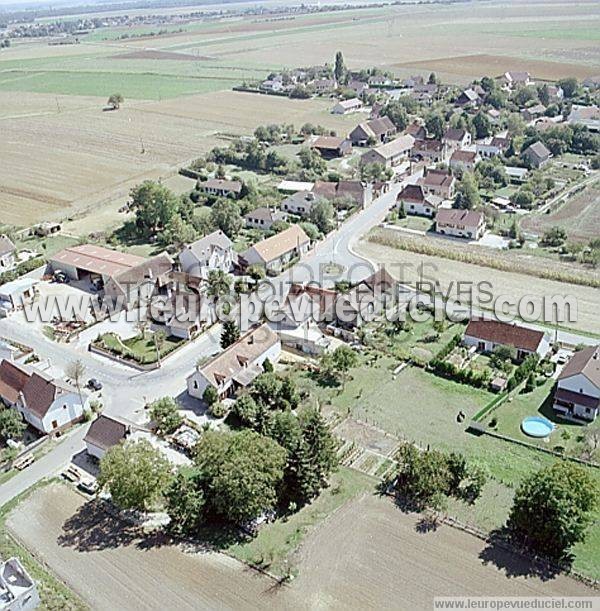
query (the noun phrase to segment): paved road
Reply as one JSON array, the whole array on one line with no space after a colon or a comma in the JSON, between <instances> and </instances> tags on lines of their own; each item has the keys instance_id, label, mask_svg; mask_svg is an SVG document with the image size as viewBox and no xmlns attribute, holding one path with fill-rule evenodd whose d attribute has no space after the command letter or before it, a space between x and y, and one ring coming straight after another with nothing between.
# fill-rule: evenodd
<instances>
[{"instance_id":1,"label":"paved road","mask_svg":"<svg viewBox=\"0 0 600 611\"><path fill-rule=\"evenodd\" d=\"M39 327L20 324L10 319L0 320L0 336L32 347L39 355L50 360L55 367L64 371L72 361L81 360L86 367L87 377L97 377L104 385L102 396L106 414L140 422L143 417L143 408L146 402L164 396L185 396L186 377L192 372L198 359L212 355L219 349L220 326L216 326L195 341L167 359L161 369L142 373L89 352L82 346L54 342L43 335ZM367 276L375 270L375 265L354 252L353 245L363 234L383 220L403 185L415 181L417 177L410 177L403 183L396 184L390 190L327 237L304 260L274 280L276 290L281 291L291 282L316 281L323 285L332 284L333 278L326 275L324 267L333 262L344 266L343 277L355 281ZM59 471L68 461L71 455L83 449L84 426L81 431L66 440L32 467L17 475L4 485L0 494L0 505L45 476ZM557 334L559 340L571 344L585 343L593 344L598 342L587 337L561 331ZM412 287L405 287L406 291L413 291Z\"/></svg>"}]
</instances>

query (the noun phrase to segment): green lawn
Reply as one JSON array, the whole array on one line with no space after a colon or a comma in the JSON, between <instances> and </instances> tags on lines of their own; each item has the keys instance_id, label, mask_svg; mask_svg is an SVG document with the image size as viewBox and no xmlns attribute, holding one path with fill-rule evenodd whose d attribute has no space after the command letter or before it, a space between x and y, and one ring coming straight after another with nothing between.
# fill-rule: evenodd
<instances>
[{"instance_id":1,"label":"green lawn","mask_svg":"<svg viewBox=\"0 0 600 611\"><path fill-rule=\"evenodd\" d=\"M98 344L104 347L113 353L126 356L141 364L149 364L157 361L157 353L154 338L154 334L148 333L123 340L115 334L111 333L107 333L99 337ZM161 358L163 358L182 344L184 340L173 337L166 337L160 351Z\"/></svg>"},{"instance_id":2,"label":"green lawn","mask_svg":"<svg viewBox=\"0 0 600 611\"><path fill-rule=\"evenodd\" d=\"M403 219L399 219L394 223L400 227L405 228L412 230L427 232L432 228L433 222L431 219L425 217L417 216L407 216Z\"/></svg>"},{"instance_id":3,"label":"green lawn","mask_svg":"<svg viewBox=\"0 0 600 611\"><path fill-rule=\"evenodd\" d=\"M434 331L431 320L413 323L409 331L395 331L390 323L384 329L378 328L374 331L373 345L400 359L406 359L413 358L420 362L428 362L457 334L463 332L465 327L461 324L451 324L439 334Z\"/></svg>"},{"instance_id":4,"label":"green lawn","mask_svg":"<svg viewBox=\"0 0 600 611\"><path fill-rule=\"evenodd\" d=\"M579 456L584 448L582 437L588 428L600 426L597 422L588 425L584 425L568 422L557 417L552 410L552 391L555 381L551 379L531 392L516 395L511 401L507 401L487 416L484 421L488 426L492 419L497 419L497 424L494 430L501 434L545 448L557 450L564 449L568 455ZM527 436L521 431L521 422L525 417L537 415L544 416L558 425L558 429L547 439L538 439Z\"/></svg>"},{"instance_id":5,"label":"green lawn","mask_svg":"<svg viewBox=\"0 0 600 611\"><path fill-rule=\"evenodd\" d=\"M279 520L260 529L259 533L255 538L245 542L235 543L225 551L243 561L262 566L279 577L295 572L290 556L299 546L309 531L350 500L365 492L374 490L376 482L373 478L348 468L342 467L331 479L331 486L323 491L316 500L288 518Z\"/></svg>"}]
</instances>

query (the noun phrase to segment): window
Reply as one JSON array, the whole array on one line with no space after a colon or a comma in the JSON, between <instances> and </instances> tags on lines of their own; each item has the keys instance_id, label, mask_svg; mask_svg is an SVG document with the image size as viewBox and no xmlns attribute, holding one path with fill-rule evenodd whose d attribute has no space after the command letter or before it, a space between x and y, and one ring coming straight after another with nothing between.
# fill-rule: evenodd
<instances>
[{"instance_id":1,"label":"window","mask_svg":"<svg viewBox=\"0 0 600 611\"><path fill-rule=\"evenodd\" d=\"M193 382L193 387L194 389L198 389L198 383L195 379Z\"/></svg>"}]
</instances>

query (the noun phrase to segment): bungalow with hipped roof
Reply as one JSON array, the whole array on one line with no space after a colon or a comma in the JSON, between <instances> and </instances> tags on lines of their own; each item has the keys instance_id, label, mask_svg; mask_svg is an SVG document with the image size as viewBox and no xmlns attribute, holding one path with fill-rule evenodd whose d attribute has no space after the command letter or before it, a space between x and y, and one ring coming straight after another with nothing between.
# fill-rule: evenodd
<instances>
[{"instance_id":1,"label":"bungalow with hipped roof","mask_svg":"<svg viewBox=\"0 0 600 611\"><path fill-rule=\"evenodd\" d=\"M202 399L207 388L211 387L216 391L220 399L234 396L239 389L247 387L264 371L263 364L267 359L272 363L277 361L281 352L281 342L277 335L271 330L267 324L262 324L246 333L237 341L205 364L198 367L187 379L187 386L189 395L198 399Z\"/></svg>"},{"instance_id":2,"label":"bungalow with hipped roof","mask_svg":"<svg viewBox=\"0 0 600 611\"><path fill-rule=\"evenodd\" d=\"M404 160L408 158L416 140L411 135L404 135L364 153L360 159L360 165L362 166L374 163L378 163L387 167L394 167L400 164Z\"/></svg>"},{"instance_id":3,"label":"bungalow with hipped roof","mask_svg":"<svg viewBox=\"0 0 600 611\"><path fill-rule=\"evenodd\" d=\"M370 120L359 124L350 132L349 137L353 145L358 146L365 146L370 144L383 143L391 139L397 130L395 124L386 116L383 117Z\"/></svg>"},{"instance_id":4,"label":"bungalow with hipped roof","mask_svg":"<svg viewBox=\"0 0 600 611\"><path fill-rule=\"evenodd\" d=\"M310 240L302 228L298 225L294 224L287 229L273 236L258 242L246 250L241 257L241 263L245 268L255 265L264 267L267 272L275 273L280 271L294 259L302 256L308 251L310 244Z\"/></svg>"},{"instance_id":5,"label":"bungalow with hipped roof","mask_svg":"<svg viewBox=\"0 0 600 611\"><path fill-rule=\"evenodd\" d=\"M281 202L281 207L284 212L301 216L306 217L310 214L312 207L317 200L316 194L311 191L309 192L301 191L291 195Z\"/></svg>"},{"instance_id":6,"label":"bungalow with hipped roof","mask_svg":"<svg viewBox=\"0 0 600 611\"><path fill-rule=\"evenodd\" d=\"M513 89L519 86L528 86L534 84L529 73L525 71L507 71L498 79L503 86L508 89Z\"/></svg>"},{"instance_id":7,"label":"bungalow with hipped roof","mask_svg":"<svg viewBox=\"0 0 600 611\"><path fill-rule=\"evenodd\" d=\"M84 393L80 393L73 387L59 380L53 379L45 373L28 366L19 364L5 359L0 362L0 399L8 406L17 410L28 424L43 434L54 434L83 419L84 413L88 406L88 398Z\"/></svg>"},{"instance_id":8,"label":"bungalow with hipped roof","mask_svg":"<svg viewBox=\"0 0 600 611\"><path fill-rule=\"evenodd\" d=\"M553 409L559 414L566 419L591 421L595 420L600 410L600 346L591 346L575 353L559 374L555 391Z\"/></svg>"},{"instance_id":9,"label":"bungalow with hipped roof","mask_svg":"<svg viewBox=\"0 0 600 611\"><path fill-rule=\"evenodd\" d=\"M206 280L211 270L219 270L225 273L231 272L237 262L237 255L233 248L233 244L226 234L219 229L190 244L185 245L179 256L180 269L193 278Z\"/></svg>"},{"instance_id":10,"label":"bungalow with hipped roof","mask_svg":"<svg viewBox=\"0 0 600 611\"><path fill-rule=\"evenodd\" d=\"M435 195L426 193L421 185L406 185L397 196L397 208L403 207L405 213L415 215L424 216L432 218L436 215L438 209L442 202L442 198Z\"/></svg>"},{"instance_id":11,"label":"bungalow with hipped roof","mask_svg":"<svg viewBox=\"0 0 600 611\"><path fill-rule=\"evenodd\" d=\"M242 191L243 185L241 181L215 178L211 178L207 180L198 182L198 190L206 194L215 196L236 198L240 196Z\"/></svg>"},{"instance_id":12,"label":"bungalow with hipped roof","mask_svg":"<svg viewBox=\"0 0 600 611\"><path fill-rule=\"evenodd\" d=\"M481 238L485 232L485 217L482 211L454 209L439 209L436 216L435 223L435 231L441 235L445 235L473 240L477 240Z\"/></svg>"},{"instance_id":13,"label":"bungalow with hipped roof","mask_svg":"<svg viewBox=\"0 0 600 611\"><path fill-rule=\"evenodd\" d=\"M491 136L486 138L478 140L476 143L476 153L482 158L492 158L504 154L510 146L510 140L508 137L498 136Z\"/></svg>"},{"instance_id":14,"label":"bungalow with hipped roof","mask_svg":"<svg viewBox=\"0 0 600 611\"><path fill-rule=\"evenodd\" d=\"M351 153L352 149L352 143L349 139L335 136L312 136L307 140L307 144L313 149L317 150L324 159L330 159L338 157L342 157Z\"/></svg>"},{"instance_id":15,"label":"bungalow with hipped roof","mask_svg":"<svg viewBox=\"0 0 600 611\"><path fill-rule=\"evenodd\" d=\"M476 347L478 351L491 353L499 346L505 346L516 349L516 360L522 360L530 354L536 354L542 359L549 351L550 345L543 331L540 331L501 321L481 318L475 318L470 321L463 336L463 345Z\"/></svg>"}]
</instances>

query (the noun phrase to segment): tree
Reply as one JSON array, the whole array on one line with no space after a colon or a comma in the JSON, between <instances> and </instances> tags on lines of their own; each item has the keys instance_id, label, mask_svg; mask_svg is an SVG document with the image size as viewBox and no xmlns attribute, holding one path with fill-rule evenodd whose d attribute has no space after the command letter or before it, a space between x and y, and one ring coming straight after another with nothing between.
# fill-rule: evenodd
<instances>
[{"instance_id":1,"label":"tree","mask_svg":"<svg viewBox=\"0 0 600 611\"><path fill-rule=\"evenodd\" d=\"M540 241L543 246L556 247L560 246L566 242L567 238L567 234L564 228L559 226L555 226L545 231Z\"/></svg>"},{"instance_id":2,"label":"tree","mask_svg":"<svg viewBox=\"0 0 600 611\"><path fill-rule=\"evenodd\" d=\"M154 332L153 337L157 358L158 366L161 367L162 349L166 340L166 333L161 329Z\"/></svg>"},{"instance_id":3,"label":"tree","mask_svg":"<svg viewBox=\"0 0 600 611\"><path fill-rule=\"evenodd\" d=\"M170 527L173 531L180 533L194 533L200 527L204 515L205 499L204 492L198 482L198 474L194 469L182 468L175 476L165 494L167 515L171 518Z\"/></svg>"},{"instance_id":4,"label":"tree","mask_svg":"<svg viewBox=\"0 0 600 611\"><path fill-rule=\"evenodd\" d=\"M328 476L338 465L335 440L320 411L314 408L310 408L302 413L300 417L300 423L303 439L306 446L305 457L312 472L312 478L315 483L311 492L314 497L325 483Z\"/></svg>"},{"instance_id":5,"label":"tree","mask_svg":"<svg viewBox=\"0 0 600 611\"><path fill-rule=\"evenodd\" d=\"M299 224L311 241L318 239L320 234L318 227L314 223L308 222L303 222Z\"/></svg>"},{"instance_id":6,"label":"tree","mask_svg":"<svg viewBox=\"0 0 600 611\"><path fill-rule=\"evenodd\" d=\"M111 495L113 502L122 509L146 510L153 507L166 489L171 479L171 466L169 462L158 449L154 448L147 439L135 442L131 441L110 448L100 461L100 471L98 482L101 489L107 488Z\"/></svg>"},{"instance_id":7,"label":"tree","mask_svg":"<svg viewBox=\"0 0 600 611\"><path fill-rule=\"evenodd\" d=\"M194 242L197 237L197 232L193 225L185 221L178 215L174 215L167 223L160 236L160 240L164 246L174 246L178 251L186 244Z\"/></svg>"},{"instance_id":8,"label":"tree","mask_svg":"<svg viewBox=\"0 0 600 611\"><path fill-rule=\"evenodd\" d=\"M274 367L270 359L266 358L264 361L262 366L265 373L273 373L274 371Z\"/></svg>"},{"instance_id":9,"label":"tree","mask_svg":"<svg viewBox=\"0 0 600 611\"><path fill-rule=\"evenodd\" d=\"M562 88L565 98L569 98L573 97L576 92L578 88L578 82L576 78L571 77L569 78L563 78L558 81L558 86Z\"/></svg>"},{"instance_id":10,"label":"tree","mask_svg":"<svg viewBox=\"0 0 600 611\"><path fill-rule=\"evenodd\" d=\"M428 84L437 84L438 81L437 80L436 74L433 72L431 72L428 78Z\"/></svg>"},{"instance_id":11,"label":"tree","mask_svg":"<svg viewBox=\"0 0 600 611\"><path fill-rule=\"evenodd\" d=\"M270 372L266 372L257 377L250 391L252 397L259 405L263 405L268 409L276 409L280 410L293 409L297 407L299 403L299 397L296 386L292 378L288 377L283 377L275 373Z\"/></svg>"},{"instance_id":12,"label":"tree","mask_svg":"<svg viewBox=\"0 0 600 611\"><path fill-rule=\"evenodd\" d=\"M83 398L82 389L86 368L81 360L77 360L70 363L66 368L65 373L67 378L73 381L78 392L80 403L83 406L85 402Z\"/></svg>"},{"instance_id":13,"label":"tree","mask_svg":"<svg viewBox=\"0 0 600 611\"><path fill-rule=\"evenodd\" d=\"M231 293L231 283L232 281L230 276L222 270L218 269L214 269L209 271L207 279L207 294L215 300L215 301Z\"/></svg>"},{"instance_id":14,"label":"tree","mask_svg":"<svg viewBox=\"0 0 600 611\"><path fill-rule=\"evenodd\" d=\"M403 130L407 127L409 120L408 114L405 106L401 102L395 101L390 101L383 110L382 114L389 117L389 118L394 124L398 130Z\"/></svg>"},{"instance_id":15,"label":"tree","mask_svg":"<svg viewBox=\"0 0 600 611\"><path fill-rule=\"evenodd\" d=\"M117 110L121 107L119 106L124 102L124 98L121 93L117 93L110 95L108 99L108 105L112 107L113 109Z\"/></svg>"},{"instance_id":16,"label":"tree","mask_svg":"<svg viewBox=\"0 0 600 611\"><path fill-rule=\"evenodd\" d=\"M329 232L333 228L334 208L331 202L326 199L322 198L314 202L310 210L309 217L310 221L323 233Z\"/></svg>"},{"instance_id":17,"label":"tree","mask_svg":"<svg viewBox=\"0 0 600 611\"><path fill-rule=\"evenodd\" d=\"M5 441L9 439L20 440L26 428L26 425L20 413L15 409L5 407L0 409L0 435Z\"/></svg>"},{"instance_id":18,"label":"tree","mask_svg":"<svg viewBox=\"0 0 600 611\"><path fill-rule=\"evenodd\" d=\"M145 181L130 191L130 208L135 212L136 218L136 227L145 235L151 235L163 230L177 213L180 204L179 200L172 191L160 184L150 181Z\"/></svg>"},{"instance_id":19,"label":"tree","mask_svg":"<svg viewBox=\"0 0 600 611\"><path fill-rule=\"evenodd\" d=\"M491 123L489 118L485 113L480 112L475 115L473 119L473 126L475 129L476 134L476 138L485 138L491 135Z\"/></svg>"},{"instance_id":20,"label":"tree","mask_svg":"<svg viewBox=\"0 0 600 611\"><path fill-rule=\"evenodd\" d=\"M157 425L157 432L163 435L167 435L173 432L182 424L183 420L180 414L176 401L171 397L163 397L150 404L150 417Z\"/></svg>"},{"instance_id":21,"label":"tree","mask_svg":"<svg viewBox=\"0 0 600 611\"><path fill-rule=\"evenodd\" d=\"M399 219L403 219L407 216L404 202L400 201L398 208L398 217Z\"/></svg>"},{"instance_id":22,"label":"tree","mask_svg":"<svg viewBox=\"0 0 600 611\"><path fill-rule=\"evenodd\" d=\"M216 403L219 398L217 390L212 386L207 386L203 393L203 401L210 407Z\"/></svg>"},{"instance_id":23,"label":"tree","mask_svg":"<svg viewBox=\"0 0 600 611\"><path fill-rule=\"evenodd\" d=\"M240 337L240 331L237 325L234 320L227 320L223 323L220 342L222 348L225 349L235 343Z\"/></svg>"},{"instance_id":24,"label":"tree","mask_svg":"<svg viewBox=\"0 0 600 611\"><path fill-rule=\"evenodd\" d=\"M335 59L334 76L337 82L340 83L344 82L346 73L346 69L342 52L338 51L336 54Z\"/></svg>"},{"instance_id":25,"label":"tree","mask_svg":"<svg viewBox=\"0 0 600 611\"><path fill-rule=\"evenodd\" d=\"M455 201L455 207L461 209L472 209L478 206L481 202L476 179L473 173L469 172L465 172L459 184Z\"/></svg>"},{"instance_id":26,"label":"tree","mask_svg":"<svg viewBox=\"0 0 600 611\"><path fill-rule=\"evenodd\" d=\"M198 479L204 491L208 508L217 515L236 524L242 524L257 517L273 508L276 504L286 462L286 451L273 440L252 431L247 430L240 432L230 433L209 431L203 434L196 447L195 462L198 472Z\"/></svg>"},{"instance_id":27,"label":"tree","mask_svg":"<svg viewBox=\"0 0 600 611\"><path fill-rule=\"evenodd\" d=\"M585 538L585 531L591 520L591 513L598 505L598 490L596 484L585 469L568 461L561 461L528 476L517 489L508 522L508 527L519 541L524 541L537 551L557 560L566 558L571 547Z\"/></svg>"},{"instance_id":28,"label":"tree","mask_svg":"<svg viewBox=\"0 0 600 611\"><path fill-rule=\"evenodd\" d=\"M241 425L255 430L259 428L258 424L261 417L261 408L251 395L247 394L244 394L237 399L232 407L231 413L237 417Z\"/></svg>"},{"instance_id":29,"label":"tree","mask_svg":"<svg viewBox=\"0 0 600 611\"><path fill-rule=\"evenodd\" d=\"M393 175L393 169L387 167L380 163L375 162L363 165L360 169L361 179L366 182L370 183L382 181L387 181L391 179Z\"/></svg>"},{"instance_id":30,"label":"tree","mask_svg":"<svg viewBox=\"0 0 600 611\"><path fill-rule=\"evenodd\" d=\"M337 348L332 352L323 354L320 361L320 365L321 373L326 377L333 380L341 380L345 386L349 370L358 365L358 356L354 350L348 346L342 345Z\"/></svg>"},{"instance_id":31,"label":"tree","mask_svg":"<svg viewBox=\"0 0 600 611\"><path fill-rule=\"evenodd\" d=\"M317 150L306 147L304 147L299 150L298 156L302 167L307 170L319 176L326 172L327 168L327 164L326 163Z\"/></svg>"},{"instance_id":32,"label":"tree","mask_svg":"<svg viewBox=\"0 0 600 611\"><path fill-rule=\"evenodd\" d=\"M442 116L437 112L430 112L425 119L425 126L427 130L435 139L440 140L442 139L444 131L444 121Z\"/></svg>"},{"instance_id":33,"label":"tree","mask_svg":"<svg viewBox=\"0 0 600 611\"><path fill-rule=\"evenodd\" d=\"M228 198L221 198L216 201L211 210L211 219L213 224L230 238L234 238L242 228L243 224L243 220L240 212L239 205L234 201Z\"/></svg>"}]
</instances>

